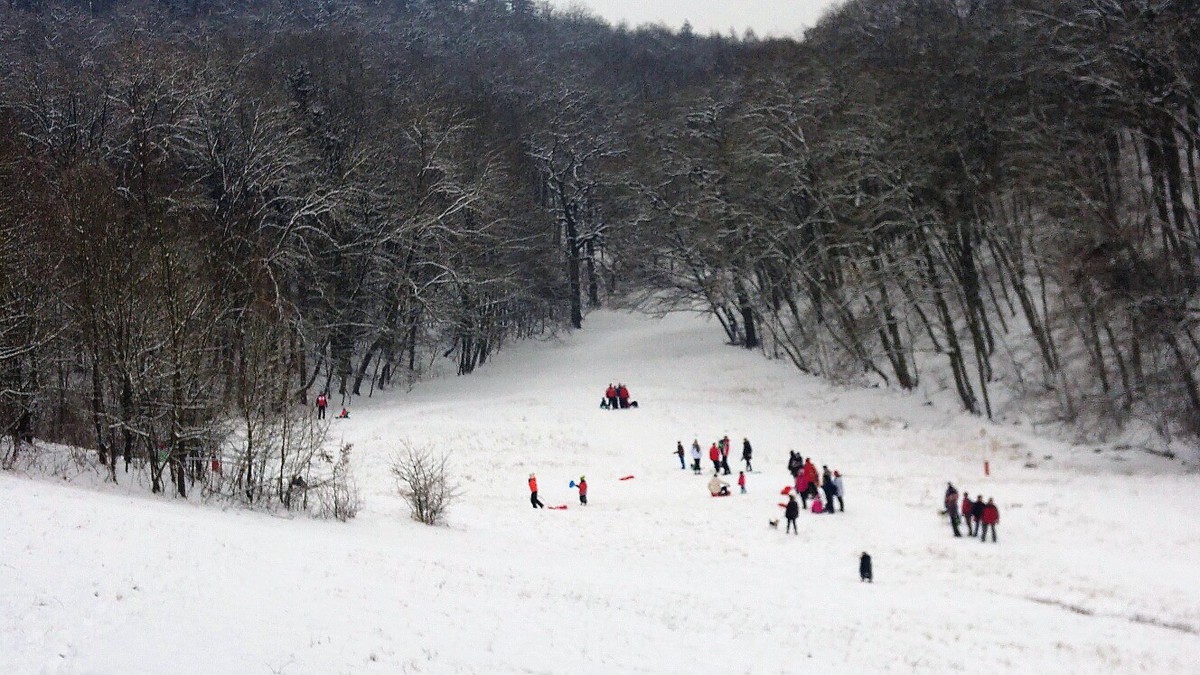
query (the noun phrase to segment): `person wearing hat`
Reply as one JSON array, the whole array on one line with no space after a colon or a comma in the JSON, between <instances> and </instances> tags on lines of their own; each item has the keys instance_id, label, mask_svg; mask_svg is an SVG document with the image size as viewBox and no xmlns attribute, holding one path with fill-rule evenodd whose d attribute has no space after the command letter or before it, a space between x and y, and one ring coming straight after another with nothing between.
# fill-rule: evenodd
<instances>
[{"instance_id":1,"label":"person wearing hat","mask_svg":"<svg viewBox=\"0 0 1200 675\"><path fill-rule=\"evenodd\" d=\"M581 505L587 505L587 485L585 476L581 476L577 485L579 493L579 498Z\"/></svg>"},{"instance_id":2,"label":"person wearing hat","mask_svg":"<svg viewBox=\"0 0 1200 675\"><path fill-rule=\"evenodd\" d=\"M952 484L948 482L944 501L945 511L949 517L954 537L961 537L959 526L960 519L959 514L958 492Z\"/></svg>"},{"instance_id":3,"label":"person wearing hat","mask_svg":"<svg viewBox=\"0 0 1200 675\"><path fill-rule=\"evenodd\" d=\"M544 504L538 499L538 486L536 476L533 472L529 476L528 484L531 493L530 497L530 501L533 508L544 508Z\"/></svg>"}]
</instances>

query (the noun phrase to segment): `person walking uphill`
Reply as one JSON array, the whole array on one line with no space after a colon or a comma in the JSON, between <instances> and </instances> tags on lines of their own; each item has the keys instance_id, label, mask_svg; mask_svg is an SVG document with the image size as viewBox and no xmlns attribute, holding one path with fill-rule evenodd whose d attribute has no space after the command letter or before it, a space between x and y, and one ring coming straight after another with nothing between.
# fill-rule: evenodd
<instances>
[{"instance_id":1,"label":"person walking uphill","mask_svg":"<svg viewBox=\"0 0 1200 675\"><path fill-rule=\"evenodd\" d=\"M680 462L681 466L681 470L686 469L685 456L685 452L683 447L681 441L677 441L677 447L675 452Z\"/></svg>"},{"instance_id":2,"label":"person walking uphill","mask_svg":"<svg viewBox=\"0 0 1200 675\"><path fill-rule=\"evenodd\" d=\"M996 543L996 525L999 520L999 513L998 508L990 497L983 509L981 520L982 524L980 528L981 534L981 541L986 542L988 529L991 529L993 543ZM982 496L978 501L982 503Z\"/></svg>"},{"instance_id":3,"label":"person walking uphill","mask_svg":"<svg viewBox=\"0 0 1200 675\"><path fill-rule=\"evenodd\" d=\"M528 484L531 493L530 497L530 501L533 508L544 508L544 504L538 499L538 486L535 474L531 473L529 476Z\"/></svg>"},{"instance_id":4,"label":"person walking uphill","mask_svg":"<svg viewBox=\"0 0 1200 675\"><path fill-rule=\"evenodd\" d=\"M796 522L799 512L799 505L796 501L795 494L790 494L788 503L785 508L785 517L787 521L787 526L785 530L785 535L789 530L798 536L798 528Z\"/></svg>"},{"instance_id":5,"label":"person walking uphill","mask_svg":"<svg viewBox=\"0 0 1200 675\"><path fill-rule=\"evenodd\" d=\"M958 494L956 488L950 483L948 483L946 493L944 499L945 510L949 517L954 537L961 537L959 526L959 511Z\"/></svg>"},{"instance_id":6,"label":"person walking uphill","mask_svg":"<svg viewBox=\"0 0 1200 675\"><path fill-rule=\"evenodd\" d=\"M588 505L587 496L587 492L588 488L585 476L581 476L577 485L579 493L580 505Z\"/></svg>"},{"instance_id":7,"label":"person walking uphill","mask_svg":"<svg viewBox=\"0 0 1200 675\"><path fill-rule=\"evenodd\" d=\"M752 455L752 450L751 445L747 438L744 438L743 445L742 458L745 464L746 468L745 470L749 472L752 471L751 461Z\"/></svg>"}]
</instances>

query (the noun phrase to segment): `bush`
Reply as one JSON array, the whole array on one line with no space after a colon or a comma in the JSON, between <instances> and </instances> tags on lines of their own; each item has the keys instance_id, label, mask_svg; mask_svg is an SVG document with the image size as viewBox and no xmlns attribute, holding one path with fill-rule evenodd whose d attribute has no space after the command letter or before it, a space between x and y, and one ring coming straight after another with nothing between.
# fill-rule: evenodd
<instances>
[{"instance_id":1,"label":"bush","mask_svg":"<svg viewBox=\"0 0 1200 675\"><path fill-rule=\"evenodd\" d=\"M347 443L341 447L338 459L334 462L329 479L317 486L320 503L318 516L328 518L332 517L344 522L356 516L361 506L361 498L350 467L350 455L353 444Z\"/></svg>"},{"instance_id":2,"label":"bush","mask_svg":"<svg viewBox=\"0 0 1200 675\"><path fill-rule=\"evenodd\" d=\"M429 449L406 446L392 461L391 470L397 481L399 493L409 505L413 519L428 525L442 524L447 508L459 495L457 485L450 483L447 470L448 454L436 454Z\"/></svg>"}]
</instances>

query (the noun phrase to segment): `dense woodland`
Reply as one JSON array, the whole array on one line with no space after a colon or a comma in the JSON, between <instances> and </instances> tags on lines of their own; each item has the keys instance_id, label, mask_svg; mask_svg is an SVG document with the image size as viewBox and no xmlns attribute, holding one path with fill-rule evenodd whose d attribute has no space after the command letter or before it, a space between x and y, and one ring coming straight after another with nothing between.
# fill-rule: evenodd
<instances>
[{"instance_id":1,"label":"dense woodland","mask_svg":"<svg viewBox=\"0 0 1200 675\"><path fill-rule=\"evenodd\" d=\"M330 391L333 405L411 383L443 362L467 375L509 341L586 326L587 310L614 302L654 311L704 311L716 316L731 342L838 382L946 392L969 411L989 418L1019 414L1100 440L1136 423L1185 441L1200 433L1200 2L1180 0L850 0L797 41L694 34L689 28L626 28L523 0L1 1L0 8L0 411L6 464L32 454L33 438L95 450L111 481L140 476L157 493L205 490L260 505L290 500L289 478L344 461L324 455L310 403L318 391Z\"/></svg>"}]
</instances>

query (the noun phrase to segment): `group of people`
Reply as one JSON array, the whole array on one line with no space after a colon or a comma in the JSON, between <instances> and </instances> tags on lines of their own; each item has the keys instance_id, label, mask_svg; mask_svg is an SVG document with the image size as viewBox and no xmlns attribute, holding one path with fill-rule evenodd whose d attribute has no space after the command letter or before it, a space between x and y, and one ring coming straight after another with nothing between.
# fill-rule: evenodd
<instances>
[{"instance_id":1,"label":"group of people","mask_svg":"<svg viewBox=\"0 0 1200 675\"><path fill-rule=\"evenodd\" d=\"M708 452L709 458L713 465L715 474L731 475L731 469L729 464L730 442L728 435L712 443ZM691 456L693 473L697 475L701 474L702 451L698 439L694 439L691 448ZM752 447L747 437L743 438L742 459L745 465L745 471L752 471ZM677 446L674 453L679 460L681 470L686 469L685 452L681 441L677 441Z\"/></svg>"},{"instance_id":2,"label":"group of people","mask_svg":"<svg viewBox=\"0 0 1200 675\"><path fill-rule=\"evenodd\" d=\"M611 382L605 391L605 394L601 401L600 406L603 409L614 410L632 408L638 408L637 401L631 401L628 388L623 384L619 383L614 386Z\"/></svg>"},{"instance_id":3,"label":"group of people","mask_svg":"<svg viewBox=\"0 0 1200 675\"><path fill-rule=\"evenodd\" d=\"M969 497L969 493L964 492L960 504L957 489L948 481L944 500L945 510L949 517L954 537L962 537L959 527L960 517L965 518L969 537L979 536L982 542L986 542L989 529L993 543L997 543L996 534L996 526L999 520L999 511L992 498L988 498L985 503L983 496L979 495L977 499L973 500Z\"/></svg>"},{"instance_id":4,"label":"group of people","mask_svg":"<svg viewBox=\"0 0 1200 675\"><path fill-rule=\"evenodd\" d=\"M793 478L794 486L793 500L797 495L801 500L802 508L809 509L808 498L814 500L810 510L814 513L834 513L838 511L844 512L844 480L839 470L831 471L827 465L823 465L820 474L812 462L812 458L803 458L798 452L789 451L788 469ZM824 493L824 502L820 497Z\"/></svg>"}]
</instances>

